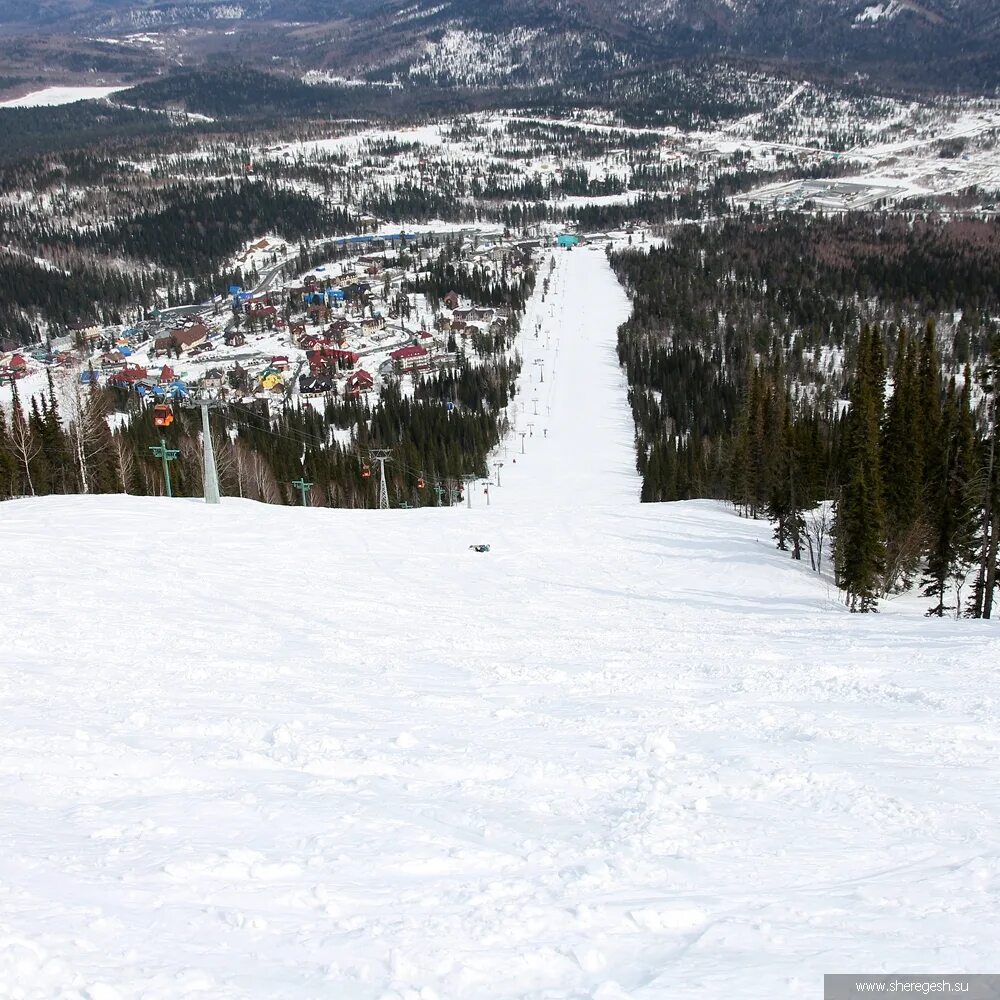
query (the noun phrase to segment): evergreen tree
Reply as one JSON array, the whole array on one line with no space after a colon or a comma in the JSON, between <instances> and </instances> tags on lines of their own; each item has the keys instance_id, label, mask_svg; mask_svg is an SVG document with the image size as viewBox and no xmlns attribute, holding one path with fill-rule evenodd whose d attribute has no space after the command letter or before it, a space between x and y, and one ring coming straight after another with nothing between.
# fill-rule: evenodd
<instances>
[{"instance_id":1,"label":"evergreen tree","mask_svg":"<svg viewBox=\"0 0 1000 1000\"><path fill-rule=\"evenodd\" d=\"M866 326L862 331L850 398L851 406L845 429L845 477L836 511L837 575L838 584L844 591L851 611L868 612L876 610L885 556L883 491L879 441L879 413L882 407L881 388L884 384L884 370L878 367L881 352L872 345L873 332Z\"/></svg>"},{"instance_id":2,"label":"evergreen tree","mask_svg":"<svg viewBox=\"0 0 1000 1000\"><path fill-rule=\"evenodd\" d=\"M946 603L950 583L958 591L975 557L976 511L973 500L973 492L976 462L974 433L970 408L971 373L967 373L968 380L959 394L953 378L949 383L941 423L943 438L942 446L933 450L940 463L932 472L927 488L930 511L930 532L923 594L936 600L927 613L939 617L954 607Z\"/></svg>"},{"instance_id":3,"label":"evergreen tree","mask_svg":"<svg viewBox=\"0 0 1000 1000\"><path fill-rule=\"evenodd\" d=\"M909 339L904 327L898 334L893 375L893 394L887 405L881 446L887 534L886 545L886 590L894 589L900 582L905 588L916 568L924 542L925 531L922 515L923 460L921 450L921 410L917 396L917 349Z\"/></svg>"}]
</instances>

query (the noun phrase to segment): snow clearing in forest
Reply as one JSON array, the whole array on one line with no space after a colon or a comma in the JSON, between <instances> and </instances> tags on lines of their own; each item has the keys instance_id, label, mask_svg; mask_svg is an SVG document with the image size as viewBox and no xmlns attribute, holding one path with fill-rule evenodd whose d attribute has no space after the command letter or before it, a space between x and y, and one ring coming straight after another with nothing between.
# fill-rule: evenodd
<instances>
[{"instance_id":1,"label":"snow clearing in forest","mask_svg":"<svg viewBox=\"0 0 1000 1000\"><path fill-rule=\"evenodd\" d=\"M1000 635L994 622L925 620L915 602L889 602L878 616L849 615L829 581L774 550L767 523L742 520L716 502L639 505L631 419L613 344L629 305L600 250L577 248L544 265L522 328L523 371L511 436L496 457L500 484L473 490L472 506L379 512L123 497L54 497L3 504L0 645L0 996L16 998L336 998L340 1000L688 1000L820 996L824 972L994 972L1000 906L998 661Z\"/></svg>"}]
</instances>

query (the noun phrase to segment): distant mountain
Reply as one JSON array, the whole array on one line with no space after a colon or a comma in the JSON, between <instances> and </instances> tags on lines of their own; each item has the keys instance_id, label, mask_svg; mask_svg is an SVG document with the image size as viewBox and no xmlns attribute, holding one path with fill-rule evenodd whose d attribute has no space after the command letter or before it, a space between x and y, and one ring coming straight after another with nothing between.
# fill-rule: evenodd
<instances>
[{"instance_id":1,"label":"distant mountain","mask_svg":"<svg viewBox=\"0 0 1000 1000\"><path fill-rule=\"evenodd\" d=\"M0 22L21 28L116 34L151 30L167 32L181 26L225 26L253 33L255 52L272 46L272 55L294 59L305 68L337 67L418 82L475 86L531 86L534 82L595 77L672 59L718 57L803 63L846 75L856 72L927 82L966 81L988 91L1000 83L1000 4L995 0L352 0L0 0ZM271 26L265 37L259 30L260 21Z\"/></svg>"}]
</instances>

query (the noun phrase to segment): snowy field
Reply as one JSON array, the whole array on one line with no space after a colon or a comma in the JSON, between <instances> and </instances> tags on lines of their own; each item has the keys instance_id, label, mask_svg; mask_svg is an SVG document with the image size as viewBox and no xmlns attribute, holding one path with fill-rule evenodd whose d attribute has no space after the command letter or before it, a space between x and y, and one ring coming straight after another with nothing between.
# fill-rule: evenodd
<instances>
[{"instance_id":1,"label":"snowy field","mask_svg":"<svg viewBox=\"0 0 1000 1000\"><path fill-rule=\"evenodd\" d=\"M996 971L1000 886L1000 731L996 677L1000 635L994 623L926 620L902 605L868 618L846 614L828 583L771 549L768 526L741 520L712 502L641 506L631 460L632 430L612 342L629 307L599 251L560 252L548 300L534 299L524 324L522 409L488 505L480 487L472 509L342 511L128 498L56 498L3 504L0 645L0 996L12 998L336 998L340 1000L753 1000L820 996L824 971Z\"/></svg>"},{"instance_id":2,"label":"snowy field","mask_svg":"<svg viewBox=\"0 0 1000 1000\"><path fill-rule=\"evenodd\" d=\"M100 99L127 88L121 87L67 86L52 86L0 103L0 108L22 108L64 105L86 100Z\"/></svg>"}]
</instances>

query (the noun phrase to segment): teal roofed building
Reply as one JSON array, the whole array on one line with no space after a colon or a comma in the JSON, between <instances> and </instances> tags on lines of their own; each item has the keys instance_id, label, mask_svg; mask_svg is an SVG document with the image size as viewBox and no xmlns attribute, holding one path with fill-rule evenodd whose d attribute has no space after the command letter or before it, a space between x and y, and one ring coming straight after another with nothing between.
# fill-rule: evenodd
<instances>
[{"instance_id":1,"label":"teal roofed building","mask_svg":"<svg viewBox=\"0 0 1000 1000\"><path fill-rule=\"evenodd\" d=\"M580 244L580 239L577 235L565 233L558 236L557 241L559 247L574 247Z\"/></svg>"}]
</instances>

